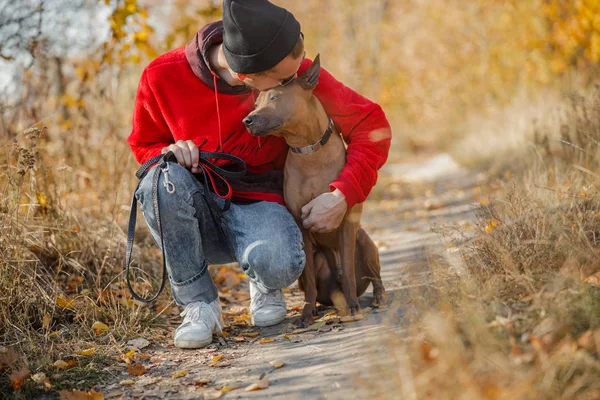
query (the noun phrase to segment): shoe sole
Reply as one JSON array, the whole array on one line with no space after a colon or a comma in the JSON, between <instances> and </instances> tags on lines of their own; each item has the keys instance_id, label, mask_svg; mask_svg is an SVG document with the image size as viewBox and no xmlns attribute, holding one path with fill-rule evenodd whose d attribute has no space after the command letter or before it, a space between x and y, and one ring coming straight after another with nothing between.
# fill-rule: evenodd
<instances>
[{"instance_id":1,"label":"shoe sole","mask_svg":"<svg viewBox=\"0 0 600 400\"><path fill-rule=\"evenodd\" d=\"M174 342L175 347L182 348L191 349L195 349L205 347L211 344L213 342L212 337L201 341L195 340L179 340L175 339ZM216 328L213 332L213 334L217 334L219 332ZM223 325L223 321L221 318L221 325Z\"/></svg>"},{"instance_id":2,"label":"shoe sole","mask_svg":"<svg viewBox=\"0 0 600 400\"><path fill-rule=\"evenodd\" d=\"M256 321L253 317L252 319L252 323L257 327L267 327L279 324L285 320L286 316L284 314L284 316L276 318L268 319L270 320Z\"/></svg>"},{"instance_id":3,"label":"shoe sole","mask_svg":"<svg viewBox=\"0 0 600 400\"><path fill-rule=\"evenodd\" d=\"M206 346L212 343L212 336L211 338L203 341L191 340L179 340L175 341L174 345L179 348L194 349L201 348Z\"/></svg>"}]
</instances>

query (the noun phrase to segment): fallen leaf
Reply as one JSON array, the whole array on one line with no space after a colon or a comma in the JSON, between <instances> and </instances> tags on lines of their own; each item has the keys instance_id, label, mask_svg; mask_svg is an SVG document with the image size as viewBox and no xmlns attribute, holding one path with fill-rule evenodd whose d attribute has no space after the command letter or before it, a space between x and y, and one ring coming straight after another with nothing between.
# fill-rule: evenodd
<instances>
[{"instance_id":1,"label":"fallen leaf","mask_svg":"<svg viewBox=\"0 0 600 400\"><path fill-rule=\"evenodd\" d=\"M213 400L221 398L223 394L223 392L215 390L211 390L209 391L203 392L203 399L206 400Z\"/></svg>"},{"instance_id":2,"label":"fallen leaf","mask_svg":"<svg viewBox=\"0 0 600 400\"><path fill-rule=\"evenodd\" d=\"M232 337L231 340L238 342L244 342L247 340L243 337Z\"/></svg>"},{"instance_id":3,"label":"fallen leaf","mask_svg":"<svg viewBox=\"0 0 600 400\"><path fill-rule=\"evenodd\" d=\"M95 353L96 349L97 348L93 347L85 350L76 350L74 353L78 355L88 356L92 356Z\"/></svg>"},{"instance_id":4,"label":"fallen leaf","mask_svg":"<svg viewBox=\"0 0 600 400\"><path fill-rule=\"evenodd\" d=\"M58 360L53 363L53 366L58 369L64 369L68 367L69 365L63 360Z\"/></svg>"},{"instance_id":5,"label":"fallen leaf","mask_svg":"<svg viewBox=\"0 0 600 400\"><path fill-rule=\"evenodd\" d=\"M239 386L235 386L225 385L219 390L223 393L226 393L239 388Z\"/></svg>"},{"instance_id":6,"label":"fallen leaf","mask_svg":"<svg viewBox=\"0 0 600 400\"><path fill-rule=\"evenodd\" d=\"M15 371L10 374L10 379L12 388L16 391L20 390L21 389L26 378L29 376L30 372L27 368L24 368L19 371Z\"/></svg>"},{"instance_id":7,"label":"fallen leaf","mask_svg":"<svg viewBox=\"0 0 600 400\"><path fill-rule=\"evenodd\" d=\"M222 358L223 360L224 355L222 354L220 355L219 355L212 357L212 362L215 363L221 360Z\"/></svg>"},{"instance_id":8,"label":"fallen leaf","mask_svg":"<svg viewBox=\"0 0 600 400\"><path fill-rule=\"evenodd\" d=\"M361 314L357 314L355 315L351 315L345 316L340 318L340 321L344 323L353 322L361 320L364 320L364 316Z\"/></svg>"},{"instance_id":9,"label":"fallen leaf","mask_svg":"<svg viewBox=\"0 0 600 400\"><path fill-rule=\"evenodd\" d=\"M63 309L74 310L75 308L75 303L74 299L72 299L61 293L56 299L55 301L57 306Z\"/></svg>"},{"instance_id":10,"label":"fallen leaf","mask_svg":"<svg viewBox=\"0 0 600 400\"><path fill-rule=\"evenodd\" d=\"M4 347L0 347L0 372L11 368L18 358L17 353L13 349Z\"/></svg>"},{"instance_id":11,"label":"fallen leaf","mask_svg":"<svg viewBox=\"0 0 600 400\"><path fill-rule=\"evenodd\" d=\"M317 322L316 322L310 325L307 329L310 330L316 330L320 328L325 325L326 325L326 321L322 320Z\"/></svg>"},{"instance_id":12,"label":"fallen leaf","mask_svg":"<svg viewBox=\"0 0 600 400\"><path fill-rule=\"evenodd\" d=\"M141 364L136 364L138 363L131 365L133 364L128 365L128 373L131 375L136 376L140 376L146 373L146 368Z\"/></svg>"},{"instance_id":13,"label":"fallen leaf","mask_svg":"<svg viewBox=\"0 0 600 400\"><path fill-rule=\"evenodd\" d=\"M231 363L222 361L224 362L222 362L214 363L209 366L212 368L222 368L227 367L231 365Z\"/></svg>"},{"instance_id":14,"label":"fallen leaf","mask_svg":"<svg viewBox=\"0 0 600 400\"><path fill-rule=\"evenodd\" d=\"M47 313L43 316L42 325L43 329L48 330L50 327L51 320L51 316Z\"/></svg>"},{"instance_id":15,"label":"fallen leaf","mask_svg":"<svg viewBox=\"0 0 600 400\"><path fill-rule=\"evenodd\" d=\"M261 334L258 332L244 332L246 333L241 333L241 336L251 338L255 338L259 336Z\"/></svg>"},{"instance_id":16,"label":"fallen leaf","mask_svg":"<svg viewBox=\"0 0 600 400\"><path fill-rule=\"evenodd\" d=\"M269 380L267 379L263 379L259 381L250 385L244 389L247 392L265 389L269 386Z\"/></svg>"},{"instance_id":17,"label":"fallen leaf","mask_svg":"<svg viewBox=\"0 0 600 400\"><path fill-rule=\"evenodd\" d=\"M600 271L591 275L584 279L584 282L589 285L593 286L600 287Z\"/></svg>"},{"instance_id":18,"label":"fallen leaf","mask_svg":"<svg viewBox=\"0 0 600 400\"><path fill-rule=\"evenodd\" d=\"M172 375L172 379L176 379L184 377L188 375L188 370L177 370L179 371L175 371Z\"/></svg>"},{"instance_id":19,"label":"fallen leaf","mask_svg":"<svg viewBox=\"0 0 600 400\"><path fill-rule=\"evenodd\" d=\"M122 386L128 386L136 384L134 383L136 382L130 379L126 379L128 380L123 380L118 383Z\"/></svg>"},{"instance_id":20,"label":"fallen leaf","mask_svg":"<svg viewBox=\"0 0 600 400\"><path fill-rule=\"evenodd\" d=\"M283 367L286 364L283 361L279 360L274 360L269 362L269 364L273 366L273 367L278 369L279 368Z\"/></svg>"},{"instance_id":21,"label":"fallen leaf","mask_svg":"<svg viewBox=\"0 0 600 400\"><path fill-rule=\"evenodd\" d=\"M142 349L149 346L151 344L150 343L147 339L143 338L137 338L128 341L127 344L134 347L138 349Z\"/></svg>"},{"instance_id":22,"label":"fallen leaf","mask_svg":"<svg viewBox=\"0 0 600 400\"><path fill-rule=\"evenodd\" d=\"M207 378L203 378L195 381L195 386L204 386L211 382L211 380Z\"/></svg>"},{"instance_id":23,"label":"fallen leaf","mask_svg":"<svg viewBox=\"0 0 600 400\"><path fill-rule=\"evenodd\" d=\"M137 350L137 348L136 350L135 348L131 350L125 354L125 357L130 358L132 358L135 354Z\"/></svg>"},{"instance_id":24,"label":"fallen leaf","mask_svg":"<svg viewBox=\"0 0 600 400\"><path fill-rule=\"evenodd\" d=\"M276 340L273 338L263 338L259 340L258 343L261 344L274 342Z\"/></svg>"},{"instance_id":25,"label":"fallen leaf","mask_svg":"<svg viewBox=\"0 0 600 400\"><path fill-rule=\"evenodd\" d=\"M104 332L109 331L109 327L105 324L99 321L93 322L92 329L94 329L97 336L103 333Z\"/></svg>"},{"instance_id":26,"label":"fallen leaf","mask_svg":"<svg viewBox=\"0 0 600 400\"><path fill-rule=\"evenodd\" d=\"M61 399L72 400L104 400L104 394L102 391L98 392L92 390L88 392L77 390L69 391L63 390L59 392Z\"/></svg>"},{"instance_id":27,"label":"fallen leaf","mask_svg":"<svg viewBox=\"0 0 600 400\"><path fill-rule=\"evenodd\" d=\"M46 378L46 374L42 372L40 372L35 374L30 378L35 382L38 383L43 383Z\"/></svg>"}]
</instances>

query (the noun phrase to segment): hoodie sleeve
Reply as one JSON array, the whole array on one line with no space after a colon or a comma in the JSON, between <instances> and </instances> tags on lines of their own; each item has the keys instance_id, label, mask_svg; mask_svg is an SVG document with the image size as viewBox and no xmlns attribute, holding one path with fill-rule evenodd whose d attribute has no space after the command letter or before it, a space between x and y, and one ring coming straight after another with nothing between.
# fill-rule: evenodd
<instances>
[{"instance_id":1,"label":"hoodie sleeve","mask_svg":"<svg viewBox=\"0 0 600 400\"><path fill-rule=\"evenodd\" d=\"M379 168L386 162L391 142L391 128L381 107L342 84L323 68L321 68L319 83L313 92L323 105L325 110L339 128L347 145L346 164L336 180L330 184L330 190L338 189L344 194L349 208L358 203L364 202L377 181ZM307 68L310 63L305 62L303 70Z\"/></svg>"},{"instance_id":2,"label":"hoodie sleeve","mask_svg":"<svg viewBox=\"0 0 600 400\"><path fill-rule=\"evenodd\" d=\"M148 68L146 68L143 73L139 84L134 107L134 111L132 125L132 131L127 140L134 154L137 161L141 164L154 156L161 154L161 150L174 142L173 137L162 115L162 111L150 84L148 77Z\"/></svg>"}]
</instances>

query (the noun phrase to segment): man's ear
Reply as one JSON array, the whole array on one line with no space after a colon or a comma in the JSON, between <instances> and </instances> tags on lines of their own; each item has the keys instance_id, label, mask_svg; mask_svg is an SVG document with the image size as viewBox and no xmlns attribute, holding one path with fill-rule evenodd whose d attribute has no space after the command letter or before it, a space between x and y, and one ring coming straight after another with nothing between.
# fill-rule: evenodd
<instances>
[{"instance_id":1,"label":"man's ear","mask_svg":"<svg viewBox=\"0 0 600 400\"><path fill-rule=\"evenodd\" d=\"M306 90L313 90L317 86L320 73L320 56L318 53L312 63L302 76L299 77L298 81L301 87Z\"/></svg>"}]
</instances>

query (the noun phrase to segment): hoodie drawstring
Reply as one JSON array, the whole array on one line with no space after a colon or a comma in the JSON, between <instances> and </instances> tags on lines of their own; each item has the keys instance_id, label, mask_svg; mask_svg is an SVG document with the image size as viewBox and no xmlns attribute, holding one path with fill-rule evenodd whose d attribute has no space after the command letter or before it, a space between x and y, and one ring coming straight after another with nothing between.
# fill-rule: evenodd
<instances>
[{"instance_id":1,"label":"hoodie drawstring","mask_svg":"<svg viewBox=\"0 0 600 400\"><path fill-rule=\"evenodd\" d=\"M218 78L217 74L213 71L211 71L214 79L213 80L214 85L215 99L217 112L217 116L219 132L219 141L220 151L223 151L222 138L222 131L220 113L218 96L217 79Z\"/></svg>"}]
</instances>

